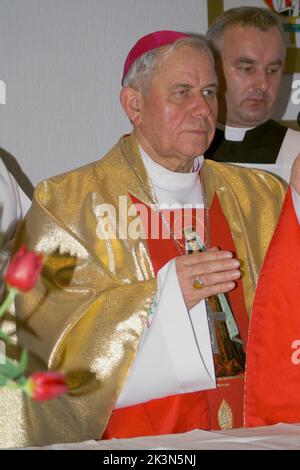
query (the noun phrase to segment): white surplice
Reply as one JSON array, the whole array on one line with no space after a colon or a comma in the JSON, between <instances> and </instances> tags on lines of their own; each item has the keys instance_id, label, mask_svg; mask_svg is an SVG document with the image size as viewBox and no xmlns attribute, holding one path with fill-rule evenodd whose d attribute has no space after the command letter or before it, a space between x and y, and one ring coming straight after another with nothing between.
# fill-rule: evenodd
<instances>
[{"instance_id":1,"label":"white surplice","mask_svg":"<svg viewBox=\"0 0 300 470\"><path fill-rule=\"evenodd\" d=\"M9 259L9 250L5 249L5 244L11 240L15 234L18 226L20 222L25 215L31 204L30 200L18 185L13 176L9 173L1 159L0 160L0 234L2 249L0 246L0 295L1 297L2 287L1 278L6 265Z\"/></svg>"},{"instance_id":2,"label":"white surplice","mask_svg":"<svg viewBox=\"0 0 300 470\"><path fill-rule=\"evenodd\" d=\"M116 408L128 406L171 395L215 388L216 384L211 344L206 311L205 300L201 302L188 312L181 292L176 272L175 260L170 260L159 272L157 277L158 285L155 302L155 311L149 329L145 328L143 337L133 365L131 369L126 383L118 399ZM199 207L203 205L202 192L199 171L203 162L203 156L197 158L194 165L195 170L190 173L178 173L170 171L154 162L140 147L141 154L146 168L151 180L156 196L158 205L182 207L187 204Z\"/></svg>"},{"instance_id":3,"label":"white surplice","mask_svg":"<svg viewBox=\"0 0 300 470\"><path fill-rule=\"evenodd\" d=\"M12 238L16 230L17 225L24 216L29 208L31 203L30 199L25 194L19 186L13 176L9 173L1 159L0 160L0 236L4 238L4 242Z\"/></svg>"}]
</instances>

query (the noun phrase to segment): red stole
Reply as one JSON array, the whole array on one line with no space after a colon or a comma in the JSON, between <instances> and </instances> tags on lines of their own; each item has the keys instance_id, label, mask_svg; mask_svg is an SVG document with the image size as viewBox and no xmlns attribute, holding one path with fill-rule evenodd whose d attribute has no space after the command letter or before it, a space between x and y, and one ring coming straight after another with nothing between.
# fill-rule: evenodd
<instances>
[{"instance_id":1,"label":"red stole","mask_svg":"<svg viewBox=\"0 0 300 470\"><path fill-rule=\"evenodd\" d=\"M252 314L249 332L247 364L245 386L245 426L260 426L283 422L289 423L300 422L300 258L299 254L300 240L299 224L294 209L290 189L287 194L277 227L269 247L265 261L259 277Z\"/></svg>"},{"instance_id":2,"label":"red stole","mask_svg":"<svg viewBox=\"0 0 300 470\"><path fill-rule=\"evenodd\" d=\"M187 432L197 428L206 429L220 429L220 412L222 415L222 406L225 402L231 411L232 427L241 427L243 423L243 376L218 380L218 388L214 390L175 395L124 408L114 410L102 438L103 439L135 437L147 435L157 435ZM212 246L219 246L220 248L236 252L235 247L227 221L223 213L217 196L215 196L210 209L210 222L211 242ZM155 275L167 261L179 255L173 239L159 240L148 238L147 243ZM230 293L229 297L242 338L245 348L246 344L248 325L248 318L243 298L242 284L239 280L236 289ZM151 209L148 207L148 230L150 222ZM144 204L133 196L132 199L135 204Z\"/></svg>"}]
</instances>

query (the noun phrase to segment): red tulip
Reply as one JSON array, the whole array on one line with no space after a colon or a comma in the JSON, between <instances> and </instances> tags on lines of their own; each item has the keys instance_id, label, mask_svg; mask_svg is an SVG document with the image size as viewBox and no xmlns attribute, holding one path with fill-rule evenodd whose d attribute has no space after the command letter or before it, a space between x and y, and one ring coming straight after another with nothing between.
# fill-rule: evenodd
<instances>
[{"instance_id":1,"label":"red tulip","mask_svg":"<svg viewBox=\"0 0 300 470\"><path fill-rule=\"evenodd\" d=\"M38 372L31 374L26 383L24 389L29 396L35 400L39 401L43 401L52 399L61 395L68 392L68 388L65 375L59 372L51 371L46 372Z\"/></svg>"},{"instance_id":2,"label":"red tulip","mask_svg":"<svg viewBox=\"0 0 300 470\"><path fill-rule=\"evenodd\" d=\"M27 251L26 247L22 246L20 250L16 252L8 266L5 278L6 283L11 287L24 292L28 291L33 288L36 283L41 271L42 267L42 256L37 254L33 251Z\"/></svg>"}]
</instances>

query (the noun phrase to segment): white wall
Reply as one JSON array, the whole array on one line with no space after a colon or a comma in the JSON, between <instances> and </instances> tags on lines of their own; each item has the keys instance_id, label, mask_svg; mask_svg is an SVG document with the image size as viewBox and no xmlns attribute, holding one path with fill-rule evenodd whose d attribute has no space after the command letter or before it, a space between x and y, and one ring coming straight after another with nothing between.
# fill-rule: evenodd
<instances>
[{"instance_id":1,"label":"white wall","mask_svg":"<svg viewBox=\"0 0 300 470\"><path fill-rule=\"evenodd\" d=\"M121 109L118 100L123 62L125 57L137 38L149 32L159 29L176 29L193 32L207 32L207 13L206 0L0 0L0 79L6 82L6 104L0 104L0 147L14 157L34 184L40 180L100 158L130 126Z\"/></svg>"}]
</instances>

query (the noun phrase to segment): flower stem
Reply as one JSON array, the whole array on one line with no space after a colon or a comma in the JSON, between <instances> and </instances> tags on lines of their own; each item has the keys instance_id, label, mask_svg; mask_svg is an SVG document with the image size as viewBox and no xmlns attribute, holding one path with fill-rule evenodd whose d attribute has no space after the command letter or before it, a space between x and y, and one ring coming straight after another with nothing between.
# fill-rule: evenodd
<instances>
[{"instance_id":1,"label":"flower stem","mask_svg":"<svg viewBox=\"0 0 300 470\"><path fill-rule=\"evenodd\" d=\"M0 318L2 317L12 302L13 302L14 298L18 292L17 289L11 288L10 287L8 294L6 298L0 307Z\"/></svg>"}]
</instances>

